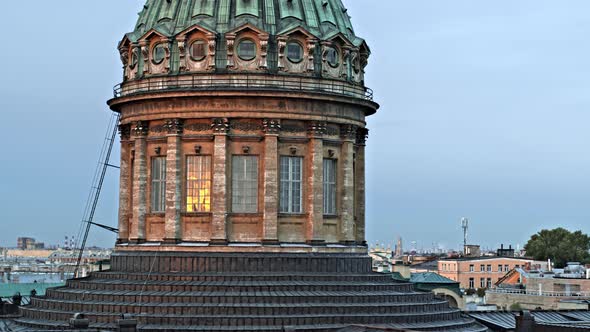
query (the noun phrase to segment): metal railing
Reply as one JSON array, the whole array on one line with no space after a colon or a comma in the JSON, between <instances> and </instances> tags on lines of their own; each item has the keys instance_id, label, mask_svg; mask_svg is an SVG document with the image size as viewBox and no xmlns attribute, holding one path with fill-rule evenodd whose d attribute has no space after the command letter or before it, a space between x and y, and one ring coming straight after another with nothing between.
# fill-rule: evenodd
<instances>
[{"instance_id":1,"label":"metal railing","mask_svg":"<svg viewBox=\"0 0 590 332\"><path fill-rule=\"evenodd\" d=\"M280 76L264 74L208 74L206 75L186 75L153 77L128 81L114 86L114 97L116 98L145 93L181 90L205 91L222 90L247 91L287 91L331 94L373 101L373 91L363 86L345 81L289 76Z\"/></svg>"},{"instance_id":2,"label":"metal railing","mask_svg":"<svg viewBox=\"0 0 590 332\"><path fill-rule=\"evenodd\" d=\"M552 297L584 297L590 298L590 292L574 291L546 291L532 290L522 289L500 288L493 288L485 291L491 293L504 294L527 295L537 296Z\"/></svg>"}]
</instances>

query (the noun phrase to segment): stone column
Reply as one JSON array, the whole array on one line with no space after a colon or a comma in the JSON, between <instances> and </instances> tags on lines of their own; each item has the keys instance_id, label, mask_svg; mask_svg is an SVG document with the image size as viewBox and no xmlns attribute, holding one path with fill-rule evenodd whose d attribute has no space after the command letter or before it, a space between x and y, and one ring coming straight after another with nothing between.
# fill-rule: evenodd
<instances>
[{"instance_id":1,"label":"stone column","mask_svg":"<svg viewBox=\"0 0 590 332\"><path fill-rule=\"evenodd\" d=\"M171 244L175 244L181 241L182 237L181 211L182 207L182 194L181 190L182 186L182 164L181 159L182 155L181 142L181 138L183 130L183 120L179 119L166 120L164 127L168 133L167 140L166 177L166 197L165 220L165 243Z\"/></svg>"},{"instance_id":2,"label":"stone column","mask_svg":"<svg viewBox=\"0 0 590 332\"><path fill-rule=\"evenodd\" d=\"M309 167L307 181L308 188L307 193L307 206L308 217L306 231L306 241L310 244L320 245L324 243L323 230L323 136L326 132L327 128L327 122L315 121L309 123L308 131L310 139L309 146Z\"/></svg>"},{"instance_id":3,"label":"stone column","mask_svg":"<svg viewBox=\"0 0 590 332\"><path fill-rule=\"evenodd\" d=\"M366 203L366 184L365 177L366 173L365 168L365 152L366 140L368 136L368 129L364 128L359 128L357 132L357 139L356 144L357 144L356 167L356 186L356 202L357 206L356 213L356 240L357 244L366 245L365 231L366 217L365 219Z\"/></svg>"},{"instance_id":4,"label":"stone column","mask_svg":"<svg viewBox=\"0 0 590 332\"><path fill-rule=\"evenodd\" d=\"M262 242L265 244L278 244L278 199L279 195L278 158L278 138L280 130L280 120L272 119L266 119L262 121L265 134L264 157L264 189L263 228L263 237Z\"/></svg>"},{"instance_id":5,"label":"stone column","mask_svg":"<svg viewBox=\"0 0 590 332\"><path fill-rule=\"evenodd\" d=\"M118 211L118 230L119 230L117 243L127 243L129 239L129 219L131 214L129 210L130 206L130 179L131 173L130 164L131 150L130 141L131 127L128 123L127 125L120 125L119 129L121 136L121 147L120 170L119 210Z\"/></svg>"},{"instance_id":6,"label":"stone column","mask_svg":"<svg viewBox=\"0 0 590 332\"><path fill-rule=\"evenodd\" d=\"M147 201L147 144L146 139L149 129L149 122L139 121L133 124L132 130L134 137L135 153L134 164L133 189L133 197L132 202L133 212L133 216L131 220L131 228L129 234L130 241L137 243L145 241L146 237L146 223Z\"/></svg>"},{"instance_id":7,"label":"stone column","mask_svg":"<svg viewBox=\"0 0 590 332\"><path fill-rule=\"evenodd\" d=\"M354 231L355 227L354 212L354 194L354 144L356 140L357 131L357 127L353 125L345 125L341 127L342 145L342 172L343 176L342 191L342 200L341 214L342 218L341 237L341 241L348 245L354 244L356 239Z\"/></svg>"},{"instance_id":8,"label":"stone column","mask_svg":"<svg viewBox=\"0 0 590 332\"><path fill-rule=\"evenodd\" d=\"M229 131L229 123L228 119L222 118L213 119L212 127L214 134L213 176L212 195L211 199L212 205L211 244L227 244L228 240L227 227L227 211L228 207L227 200L227 158L228 154L227 143L227 135Z\"/></svg>"}]
</instances>

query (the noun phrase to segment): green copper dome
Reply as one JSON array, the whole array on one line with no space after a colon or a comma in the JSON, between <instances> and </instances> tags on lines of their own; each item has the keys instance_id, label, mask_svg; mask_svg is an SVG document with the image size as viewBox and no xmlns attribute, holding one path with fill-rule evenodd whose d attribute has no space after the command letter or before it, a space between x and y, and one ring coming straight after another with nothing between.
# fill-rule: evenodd
<instances>
[{"instance_id":1,"label":"green copper dome","mask_svg":"<svg viewBox=\"0 0 590 332\"><path fill-rule=\"evenodd\" d=\"M248 23L272 35L280 34L295 27L302 27L314 35L320 40L326 40L339 33L343 34L352 44L359 46L363 43L362 39L355 36L351 22L346 9L340 0L148 0L139 15L135 30L127 36L132 42L138 40L145 33L153 29L170 38L191 26L197 24L217 33L223 33Z\"/></svg>"}]
</instances>

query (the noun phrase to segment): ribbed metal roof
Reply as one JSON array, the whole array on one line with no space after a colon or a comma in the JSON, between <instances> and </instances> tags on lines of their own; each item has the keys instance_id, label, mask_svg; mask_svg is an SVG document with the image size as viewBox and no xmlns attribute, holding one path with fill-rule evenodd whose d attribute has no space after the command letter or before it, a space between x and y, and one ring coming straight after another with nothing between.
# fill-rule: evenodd
<instances>
[{"instance_id":1,"label":"ribbed metal roof","mask_svg":"<svg viewBox=\"0 0 590 332\"><path fill-rule=\"evenodd\" d=\"M134 31L127 35L131 41L136 41L153 28L165 36L171 37L191 26L197 24L217 33L224 33L248 23L271 34L279 34L297 27L301 27L313 34L320 40L327 40L340 33L356 46L360 46L364 40L355 36L349 15L341 0L148 0L141 11Z\"/></svg>"},{"instance_id":2,"label":"ribbed metal roof","mask_svg":"<svg viewBox=\"0 0 590 332\"><path fill-rule=\"evenodd\" d=\"M413 283L426 283L449 284L453 284L457 283L457 282L445 277L440 275L436 273L428 272L424 272L426 273L412 273L410 281Z\"/></svg>"}]
</instances>

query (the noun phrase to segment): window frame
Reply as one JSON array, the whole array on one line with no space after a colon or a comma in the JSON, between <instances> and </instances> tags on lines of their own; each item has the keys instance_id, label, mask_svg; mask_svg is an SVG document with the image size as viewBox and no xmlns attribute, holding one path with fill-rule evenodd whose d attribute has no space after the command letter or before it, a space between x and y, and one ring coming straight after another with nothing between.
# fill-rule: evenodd
<instances>
[{"instance_id":1,"label":"window frame","mask_svg":"<svg viewBox=\"0 0 590 332\"><path fill-rule=\"evenodd\" d=\"M160 65L165 61L167 53L165 43L163 42L159 42L154 45L151 52L151 60L154 65ZM161 48L163 52L163 56L161 60L159 61L157 61L156 57L157 51L160 47Z\"/></svg>"},{"instance_id":2,"label":"window frame","mask_svg":"<svg viewBox=\"0 0 590 332\"><path fill-rule=\"evenodd\" d=\"M167 160L166 156L155 156L150 159L150 213L157 214L161 214L166 212L166 181L167 173L166 175ZM156 171L156 161L161 161L160 168L159 177L157 178L155 177ZM158 195L156 188L160 190Z\"/></svg>"},{"instance_id":3,"label":"window frame","mask_svg":"<svg viewBox=\"0 0 590 332\"><path fill-rule=\"evenodd\" d=\"M236 53L239 59L243 60L244 61L251 61L255 60L258 56L258 46L255 40L251 38L243 38L238 41L236 49ZM254 47L254 52L253 56L249 58L242 55L240 51L240 46L245 42L251 42Z\"/></svg>"},{"instance_id":4,"label":"window frame","mask_svg":"<svg viewBox=\"0 0 590 332\"><path fill-rule=\"evenodd\" d=\"M279 214L300 214L304 213L303 208L303 182L304 160L303 156L279 156ZM299 168L299 177L297 180L295 173L297 165ZM284 205L284 193L285 188L287 196L286 201L287 206ZM287 170L283 169L284 164L282 162L287 159ZM285 170L288 175L287 179L283 177ZM296 196L297 192L299 193L298 200ZM298 165L295 164L295 160L297 160ZM285 186L289 186L286 189Z\"/></svg>"},{"instance_id":5,"label":"window frame","mask_svg":"<svg viewBox=\"0 0 590 332\"><path fill-rule=\"evenodd\" d=\"M298 64L302 62L304 60L305 56L305 51L303 46L299 41L293 40L289 40L291 41L288 41L285 47L286 49L286 56L288 60L289 61L294 64ZM292 59L289 55L289 46L292 45L297 45L300 51L300 58L297 60Z\"/></svg>"},{"instance_id":6,"label":"window frame","mask_svg":"<svg viewBox=\"0 0 590 332\"><path fill-rule=\"evenodd\" d=\"M333 46L328 46L325 51L325 55L326 61L330 67L334 68L338 68L341 64L340 57L340 52L337 47ZM330 52L333 51L334 53L334 62L330 61L329 56L329 52Z\"/></svg>"},{"instance_id":7,"label":"window frame","mask_svg":"<svg viewBox=\"0 0 590 332\"><path fill-rule=\"evenodd\" d=\"M260 159L258 155L233 155L231 161L231 191L232 189L231 198L231 213L238 214L258 214L260 208L259 199L260 187L259 183L260 175ZM237 179L236 174L237 160L243 158L244 162L248 159L254 160L253 169L249 171L247 168L247 164L244 164L243 172L245 173L243 179ZM246 200L248 197L253 197L254 204L250 204L244 201L242 202L236 202L236 197L243 197L242 200ZM246 179L248 173L255 174L254 178ZM238 189L243 190L240 196L236 195ZM250 188L247 187L247 183L254 184L254 186ZM248 205L254 205L254 209L248 209ZM242 181L239 183L242 187L237 187L238 181ZM254 195L250 196L247 194L251 194L254 193Z\"/></svg>"},{"instance_id":8,"label":"window frame","mask_svg":"<svg viewBox=\"0 0 590 332\"><path fill-rule=\"evenodd\" d=\"M202 61L206 59L208 55L208 43L206 40L202 39L196 39L190 43L189 50L189 55L191 59L192 60L198 62ZM193 47L198 43L202 43L203 47L203 53L202 57L198 58L193 56Z\"/></svg>"},{"instance_id":9,"label":"window frame","mask_svg":"<svg viewBox=\"0 0 590 332\"><path fill-rule=\"evenodd\" d=\"M196 155L185 155L185 168L184 185L184 212L190 214L211 213L212 196L213 176L213 157L210 155ZM191 211L189 209L189 190L206 190L206 188L202 188L197 185L191 188L192 187L188 184L192 182L197 182L208 183L209 188L208 199L208 210L198 211L195 210ZM208 159L208 167L209 168L205 169L207 165L201 167L201 175L203 171L208 172L208 179L201 179L191 180L189 179L190 173L190 164L189 160L192 158L202 159L204 160ZM195 167L198 169L198 163L195 163ZM200 204L206 205L206 203L197 203Z\"/></svg>"},{"instance_id":10,"label":"window frame","mask_svg":"<svg viewBox=\"0 0 590 332\"><path fill-rule=\"evenodd\" d=\"M324 158L323 161L322 179L323 193L323 215L326 216L333 217L338 215L338 160L333 158ZM327 181L326 178L327 173L326 166L327 164L331 164L332 168L333 181ZM332 209L329 209L329 205L333 205ZM329 195L326 193L329 192Z\"/></svg>"}]
</instances>

